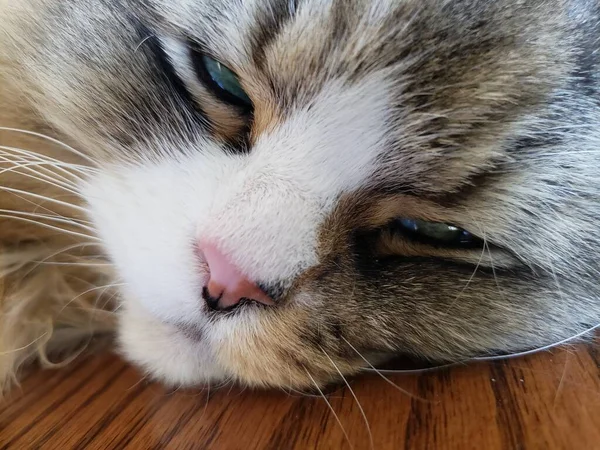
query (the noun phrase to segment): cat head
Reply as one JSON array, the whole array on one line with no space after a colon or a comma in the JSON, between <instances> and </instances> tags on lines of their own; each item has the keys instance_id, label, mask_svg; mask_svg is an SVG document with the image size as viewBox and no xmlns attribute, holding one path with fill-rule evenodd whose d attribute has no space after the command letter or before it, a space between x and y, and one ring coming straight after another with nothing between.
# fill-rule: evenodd
<instances>
[{"instance_id":1,"label":"cat head","mask_svg":"<svg viewBox=\"0 0 600 450\"><path fill-rule=\"evenodd\" d=\"M122 283L119 332L122 352L156 377L177 385L229 379L253 385L307 387L324 384L401 353L444 362L550 344L595 324L599 318L597 272L600 169L593 162L599 143L597 102L588 99L596 89L596 62L590 50L596 32L588 24L598 13L563 1L300 1L92 0L73 2L30 0L11 7L9 34L30 99L46 120L93 160L95 169L80 187L91 218Z\"/></svg>"}]
</instances>

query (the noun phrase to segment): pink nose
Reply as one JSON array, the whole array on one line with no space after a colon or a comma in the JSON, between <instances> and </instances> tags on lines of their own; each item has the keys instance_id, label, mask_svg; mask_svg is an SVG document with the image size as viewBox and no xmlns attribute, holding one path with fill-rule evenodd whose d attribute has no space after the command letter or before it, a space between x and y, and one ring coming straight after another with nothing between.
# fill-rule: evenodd
<instances>
[{"instance_id":1,"label":"pink nose","mask_svg":"<svg viewBox=\"0 0 600 450\"><path fill-rule=\"evenodd\" d=\"M212 244L205 243L201 243L199 247L209 268L210 274L209 280L203 291L203 296L209 306L215 309L225 309L233 307L238 304L244 299L251 300L267 305L273 305L274 301L262 290L254 283L244 276L238 268L230 262L228 258Z\"/></svg>"}]
</instances>

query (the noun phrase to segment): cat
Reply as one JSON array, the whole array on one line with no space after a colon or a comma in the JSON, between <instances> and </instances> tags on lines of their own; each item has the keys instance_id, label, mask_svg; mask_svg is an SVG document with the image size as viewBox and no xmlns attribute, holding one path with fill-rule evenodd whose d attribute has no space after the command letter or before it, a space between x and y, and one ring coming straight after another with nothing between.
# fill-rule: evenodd
<instances>
[{"instance_id":1,"label":"cat","mask_svg":"<svg viewBox=\"0 0 600 450\"><path fill-rule=\"evenodd\" d=\"M51 352L77 348L90 335L114 330L121 353L156 380L178 387L227 380L258 387L320 388L405 353L432 362L450 362L544 347L582 334L600 322L600 232L600 4L593 0L144 0L0 0L0 142L2 154L2 309L0 350L3 382L15 377L19 367L36 359L49 364Z\"/></svg>"}]
</instances>

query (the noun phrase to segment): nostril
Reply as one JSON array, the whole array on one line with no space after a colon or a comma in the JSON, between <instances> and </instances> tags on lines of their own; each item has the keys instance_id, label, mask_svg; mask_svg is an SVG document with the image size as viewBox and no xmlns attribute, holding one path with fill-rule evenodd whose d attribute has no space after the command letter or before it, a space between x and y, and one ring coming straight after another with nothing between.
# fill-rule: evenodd
<instances>
[{"instance_id":1,"label":"nostril","mask_svg":"<svg viewBox=\"0 0 600 450\"><path fill-rule=\"evenodd\" d=\"M267 305L273 304L269 299L265 299L265 294L259 293L252 296L243 296L240 294L235 293L231 294L223 291L216 295L211 292L209 287L205 286L202 290L202 296L209 308L215 311L229 311L234 309L238 306L245 302L255 302Z\"/></svg>"},{"instance_id":2,"label":"nostril","mask_svg":"<svg viewBox=\"0 0 600 450\"><path fill-rule=\"evenodd\" d=\"M258 286L247 278L238 267L231 263L230 259L226 256L212 244L202 243L198 248L206 262L209 270L209 282L203 287L202 296L211 309L219 310L230 309L239 304L244 300L249 300L268 305L273 305L274 301Z\"/></svg>"},{"instance_id":3,"label":"nostril","mask_svg":"<svg viewBox=\"0 0 600 450\"><path fill-rule=\"evenodd\" d=\"M219 302L221 298L222 294L221 292L218 296L214 297L211 293L206 285L202 290L202 296L203 298L206 302L209 308L213 310L219 310Z\"/></svg>"}]
</instances>

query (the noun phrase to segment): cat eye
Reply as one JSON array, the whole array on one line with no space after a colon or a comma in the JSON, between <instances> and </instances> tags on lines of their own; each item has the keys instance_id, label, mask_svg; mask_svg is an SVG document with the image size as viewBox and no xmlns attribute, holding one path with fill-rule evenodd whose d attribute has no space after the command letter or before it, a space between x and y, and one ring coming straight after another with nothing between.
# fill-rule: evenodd
<instances>
[{"instance_id":1,"label":"cat eye","mask_svg":"<svg viewBox=\"0 0 600 450\"><path fill-rule=\"evenodd\" d=\"M401 233L405 237L420 241L427 244L439 247L464 248L483 247L483 241L472 234L463 229L450 224L435 222L430 222L416 219L400 218L391 223L392 231Z\"/></svg>"},{"instance_id":2,"label":"cat eye","mask_svg":"<svg viewBox=\"0 0 600 450\"><path fill-rule=\"evenodd\" d=\"M193 51L193 57L194 67L199 77L204 83L218 98L227 103L247 109L252 107L252 102L242 87L239 79L233 71L215 59L199 52Z\"/></svg>"}]
</instances>

